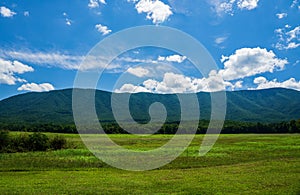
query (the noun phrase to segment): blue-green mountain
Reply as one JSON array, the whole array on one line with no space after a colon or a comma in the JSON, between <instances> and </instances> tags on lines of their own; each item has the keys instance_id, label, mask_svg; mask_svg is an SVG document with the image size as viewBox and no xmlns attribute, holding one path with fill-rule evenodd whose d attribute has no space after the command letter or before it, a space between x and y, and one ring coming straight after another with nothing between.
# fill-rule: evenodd
<instances>
[{"instance_id":1,"label":"blue-green mountain","mask_svg":"<svg viewBox=\"0 0 300 195\"><path fill-rule=\"evenodd\" d=\"M278 88L273 89L259 90L251 90L226 92L227 100L227 108L226 119L234 121L257 122L274 122L289 121L293 119L300 119L300 92L294 90ZM65 124L73 124L72 101L72 89L59 90L47 92L31 92L11 97L0 101L0 123L12 123L16 124L29 123L42 123ZM130 101L130 112L132 116L136 121L147 122L149 118L148 110L150 105L155 102L160 102L165 106L167 113L167 120L171 122L180 121L180 104L178 98L175 94L162 94L138 93L136 94L131 94ZM97 90L95 94L95 103L99 120L109 122L114 120L111 107L111 99L112 93L103 91ZM197 95L199 102L201 113L200 119L210 119L210 93L199 92ZM83 93L87 90L81 89Z\"/></svg>"}]
</instances>

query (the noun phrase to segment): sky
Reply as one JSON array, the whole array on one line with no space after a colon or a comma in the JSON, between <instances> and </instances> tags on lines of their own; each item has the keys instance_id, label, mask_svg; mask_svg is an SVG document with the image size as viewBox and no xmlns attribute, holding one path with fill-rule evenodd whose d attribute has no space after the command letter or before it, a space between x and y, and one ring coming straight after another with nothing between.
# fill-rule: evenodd
<instances>
[{"instance_id":1,"label":"sky","mask_svg":"<svg viewBox=\"0 0 300 195\"><path fill-rule=\"evenodd\" d=\"M89 52L97 43L122 30L133 27L147 25L172 27L188 34L193 37L205 47L216 62L218 68L206 76L201 75L190 61L189 57L164 48L148 47L138 48L125 52L113 60L100 79L97 88L104 90L118 92L188 93L203 91L211 92L225 89L229 91L240 90L249 90L281 87L300 90L300 0L179 0L62 0L40 1L2 0L0 4L0 99L31 91L47 91L68 88L72 88L75 76L81 64Z\"/></svg>"}]
</instances>

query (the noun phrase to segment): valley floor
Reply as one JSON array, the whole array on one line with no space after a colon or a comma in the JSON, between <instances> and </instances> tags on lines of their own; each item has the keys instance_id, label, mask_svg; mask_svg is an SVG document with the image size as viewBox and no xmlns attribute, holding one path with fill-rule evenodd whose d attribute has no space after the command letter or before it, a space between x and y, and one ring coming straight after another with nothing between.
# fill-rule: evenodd
<instances>
[{"instance_id":1,"label":"valley floor","mask_svg":"<svg viewBox=\"0 0 300 195\"><path fill-rule=\"evenodd\" d=\"M279 134L275 135L248 135L244 134L234 135L221 135L214 147L206 156L199 157L198 152L203 136L197 135L188 149L179 157L171 163L155 170L140 172L125 171L110 167L92 155L81 142L78 135L63 134L77 148L55 151L6 154L0 154L0 194L129 194L227 194L300 194L300 135ZM115 142L132 149L143 148L153 148L164 143L170 139L172 135L156 135L141 139L127 135L110 135Z\"/></svg>"}]
</instances>

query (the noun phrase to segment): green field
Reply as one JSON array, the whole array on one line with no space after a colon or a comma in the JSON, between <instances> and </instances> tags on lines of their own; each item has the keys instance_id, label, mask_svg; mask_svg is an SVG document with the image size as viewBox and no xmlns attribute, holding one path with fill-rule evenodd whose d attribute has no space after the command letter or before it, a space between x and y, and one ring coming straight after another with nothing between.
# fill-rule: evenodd
<instances>
[{"instance_id":1,"label":"green field","mask_svg":"<svg viewBox=\"0 0 300 195\"><path fill-rule=\"evenodd\" d=\"M73 149L43 152L36 152L5 154L0 154L0 194L112 194L126 194L130 193L137 194L255 194L300 194L300 135L248 135L244 134L238 135L221 135L214 147L206 156L202 157L197 156L203 135L197 135L188 149L173 162L159 169L141 172L135 172L120 170L109 166L94 157L83 145L78 135L64 134ZM133 149L151 149L163 144L170 139L172 135L158 135L142 138L126 135L111 135L112 139L125 147Z\"/></svg>"}]
</instances>

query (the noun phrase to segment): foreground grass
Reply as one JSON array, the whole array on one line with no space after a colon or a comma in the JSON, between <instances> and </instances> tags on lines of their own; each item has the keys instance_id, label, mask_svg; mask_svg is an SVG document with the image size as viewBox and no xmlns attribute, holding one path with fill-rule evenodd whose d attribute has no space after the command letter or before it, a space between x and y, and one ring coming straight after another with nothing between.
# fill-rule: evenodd
<instances>
[{"instance_id":1,"label":"foreground grass","mask_svg":"<svg viewBox=\"0 0 300 195\"><path fill-rule=\"evenodd\" d=\"M110 167L93 156L84 146L77 135L63 135L77 148L57 151L8 154L0 154L0 194L13 193L36 194L93 194L97 193L104 194L108 193L121 194L135 193L140 194L168 194L173 193L186 194L300 194L300 135L221 135L213 149L205 157L198 157L198 151L203 136L197 135L188 149L181 156L171 163L159 169L145 172L133 172L120 170ZM125 147L133 149L150 149L163 144L173 136L167 135L156 135L149 138L139 138L127 135L111 135L112 139Z\"/></svg>"}]
</instances>

